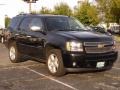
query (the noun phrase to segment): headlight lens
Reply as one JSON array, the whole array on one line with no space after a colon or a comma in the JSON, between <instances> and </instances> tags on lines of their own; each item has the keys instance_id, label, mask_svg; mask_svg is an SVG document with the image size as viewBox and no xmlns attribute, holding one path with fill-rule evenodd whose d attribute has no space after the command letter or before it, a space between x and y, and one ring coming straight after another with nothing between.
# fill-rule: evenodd
<instances>
[{"instance_id":1,"label":"headlight lens","mask_svg":"<svg viewBox=\"0 0 120 90\"><path fill-rule=\"evenodd\" d=\"M81 51L82 53L83 49L82 43L73 41L72 42L68 42L66 43L66 47L68 51Z\"/></svg>"}]
</instances>

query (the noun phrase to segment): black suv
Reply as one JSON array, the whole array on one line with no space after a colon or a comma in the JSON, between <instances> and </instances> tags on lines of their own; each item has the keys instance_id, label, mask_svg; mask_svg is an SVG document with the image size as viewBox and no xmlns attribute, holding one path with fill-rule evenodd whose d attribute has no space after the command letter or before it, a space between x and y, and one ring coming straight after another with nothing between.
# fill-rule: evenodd
<instances>
[{"instance_id":1,"label":"black suv","mask_svg":"<svg viewBox=\"0 0 120 90\"><path fill-rule=\"evenodd\" d=\"M102 70L106 70L110 69L113 65L117 58L117 52L115 48L115 44L113 38L110 36L105 34L101 34L96 32L92 32L92 31L85 29L87 28L76 19L72 17L65 16L59 15L35 15L29 14L27 15L19 15L13 18L8 29L8 34L6 42L6 46L8 47L9 51L9 55L11 62L16 63L20 62L24 56L29 57L29 58L34 60L38 60L42 62L45 62L49 71L52 75L59 76L64 75L66 71L86 71L93 70L91 71Z\"/></svg>"}]
</instances>

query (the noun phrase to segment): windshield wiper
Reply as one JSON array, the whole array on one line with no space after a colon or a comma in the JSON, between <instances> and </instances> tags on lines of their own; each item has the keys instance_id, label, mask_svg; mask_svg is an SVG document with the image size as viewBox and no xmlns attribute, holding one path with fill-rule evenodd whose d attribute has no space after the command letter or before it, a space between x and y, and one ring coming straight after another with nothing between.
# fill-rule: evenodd
<instances>
[{"instance_id":1,"label":"windshield wiper","mask_svg":"<svg viewBox=\"0 0 120 90\"><path fill-rule=\"evenodd\" d=\"M90 30L86 29L78 28L80 29L75 29L75 31L88 31Z\"/></svg>"},{"instance_id":2,"label":"windshield wiper","mask_svg":"<svg viewBox=\"0 0 120 90\"><path fill-rule=\"evenodd\" d=\"M88 30L82 29L55 29L52 31L86 31Z\"/></svg>"},{"instance_id":3,"label":"windshield wiper","mask_svg":"<svg viewBox=\"0 0 120 90\"><path fill-rule=\"evenodd\" d=\"M64 30L61 29L57 31L80 31L77 29L62 29Z\"/></svg>"},{"instance_id":4,"label":"windshield wiper","mask_svg":"<svg viewBox=\"0 0 120 90\"><path fill-rule=\"evenodd\" d=\"M55 31L73 31L72 29L56 29ZM74 31L75 31L75 30Z\"/></svg>"}]
</instances>

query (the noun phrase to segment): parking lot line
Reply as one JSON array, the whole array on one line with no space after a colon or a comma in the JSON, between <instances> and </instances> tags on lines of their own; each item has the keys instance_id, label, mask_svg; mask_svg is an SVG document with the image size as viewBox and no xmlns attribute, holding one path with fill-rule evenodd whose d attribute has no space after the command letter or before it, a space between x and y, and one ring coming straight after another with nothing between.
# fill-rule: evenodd
<instances>
[{"instance_id":1,"label":"parking lot line","mask_svg":"<svg viewBox=\"0 0 120 90\"><path fill-rule=\"evenodd\" d=\"M24 67L24 68L29 70L30 71L35 73L39 75L49 79L53 81L63 85L71 89L76 90L80 90L70 85L60 81L53 78L45 75L34 70L27 67Z\"/></svg>"},{"instance_id":2,"label":"parking lot line","mask_svg":"<svg viewBox=\"0 0 120 90\"><path fill-rule=\"evenodd\" d=\"M2 65L3 67L4 68L0 69L1 70L5 69L3 70L8 69L12 69L19 68L23 68L23 66L10 66L6 67L6 65ZM41 64L34 64L32 65L27 65L27 67L38 66Z\"/></svg>"},{"instance_id":3,"label":"parking lot line","mask_svg":"<svg viewBox=\"0 0 120 90\"><path fill-rule=\"evenodd\" d=\"M113 67L113 69L117 69L120 70L120 68L116 67Z\"/></svg>"},{"instance_id":4,"label":"parking lot line","mask_svg":"<svg viewBox=\"0 0 120 90\"><path fill-rule=\"evenodd\" d=\"M108 85L104 83L99 83L98 85L105 87L110 88L110 90L112 89L114 90L118 90L120 89L110 85Z\"/></svg>"},{"instance_id":5,"label":"parking lot line","mask_svg":"<svg viewBox=\"0 0 120 90\"><path fill-rule=\"evenodd\" d=\"M118 76L114 76L106 74L104 76L115 79L120 80L120 77Z\"/></svg>"}]
</instances>

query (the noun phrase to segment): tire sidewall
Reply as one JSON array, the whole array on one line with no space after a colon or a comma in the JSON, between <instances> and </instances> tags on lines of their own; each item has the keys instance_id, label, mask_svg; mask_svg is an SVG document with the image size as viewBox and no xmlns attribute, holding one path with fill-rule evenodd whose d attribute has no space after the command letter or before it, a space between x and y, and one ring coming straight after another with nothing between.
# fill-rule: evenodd
<instances>
[{"instance_id":1,"label":"tire sidewall","mask_svg":"<svg viewBox=\"0 0 120 90\"><path fill-rule=\"evenodd\" d=\"M1 43L4 43L4 37L1 37Z\"/></svg>"},{"instance_id":2,"label":"tire sidewall","mask_svg":"<svg viewBox=\"0 0 120 90\"><path fill-rule=\"evenodd\" d=\"M47 56L47 68L50 74L54 76L61 76L65 74L65 71L62 57L61 52L60 50L56 49L51 49L53 50L49 50ZM49 69L48 65L48 61L49 57L51 54L55 54L57 56L58 60L58 65L59 63L58 68L56 73L52 73Z\"/></svg>"},{"instance_id":3,"label":"tire sidewall","mask_svg":"<svg viewBox=\"0 0 120 90\"><path fill-rule=\"evenodd\" d=\"M16 45L16 43L14 42L10 44L9 47L9 58L12 63L16 63L19 62L18 55L18 51ZM14 47L15 51L15 59L13 61L10 56L10 51L11 47Z\"/></svg>"}]
</instances>

